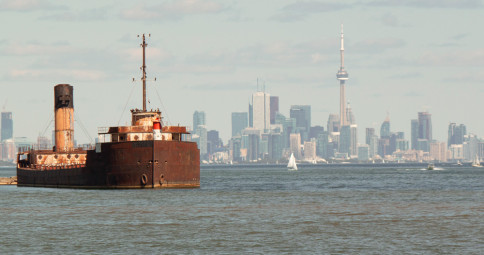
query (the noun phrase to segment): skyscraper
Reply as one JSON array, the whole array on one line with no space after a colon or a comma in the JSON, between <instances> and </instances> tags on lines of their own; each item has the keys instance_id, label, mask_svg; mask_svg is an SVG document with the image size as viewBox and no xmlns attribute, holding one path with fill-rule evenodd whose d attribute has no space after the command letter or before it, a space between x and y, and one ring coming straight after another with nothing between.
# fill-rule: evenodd
<instances>
[{"instance_id":1,"label":"skyscraper","mask_svg":"<svg viewBox=\"0 0 484 255\"><path fill-rule=\"evenodd\" d=\"M247 112L233 112L232 115L232 137L236 136L240 136L242 132L242 130L248 127L248 116Z\"/></svg>"},{"instance_id":2,"label":"skyscraper","mask_svg":"<svg viewBox=\"0 0 484 255\"><path fill-rule=\"evenodd\" d=\"M449 124L448 133L448 147L453 144L463 144L464 140L464 136L467 135L466 128L467 127L463 124L461 124L457 126L456 123L451 123Z\"/></svg>"},{"instance_id":3,"label":"skyscraper","mask_svg":"<svg viewBox=\"0 0 484 255\"><path fill-rule=\"evenodd\" d=\"M432 139L432 131L431 114L427 112L419 112L418 114L419 130L418 128L419 135L419 139L426 139L430 142Z\"/></svg>"},{"instance_id":4,"label":"skyscraper","mask_svg":"<svg viewBox=\"0 0 484 255\"><path fill-rule=\"evenodd\" d=\"M300 159L302 158L301 151L301 139L300 134L296 133L298 134L290 134L290 149L293 154L294 152L294 156L297 158L295 159Z\"/></svg>"},{"instance_id":5,"label":"skyscraper","mask_svg":"<svg viewBox=\"0 0 484 255\"><path fill-rule=\"evenodd\" d=\"M202 125L206 125L205 112L201 111L195 111L193 115L193 127L194 133L198 133L198 126Z\"/></svg>"},{"instance_id":6,"label":"skyscraper","mask_svg":"<svg viewBox=\"0 0 484 255\"><path fill-rule=\"evenodd\" d=\"M356 124L356 120L349 102L348 102L346 110L347 125L349 125Z\"/></svg>"},{"instance_id":7,"label":"skyscraper","mask_svg":"<svg viewBox=\"0 0 484 255\"><path fill-rule=\"evenodd\" d=\"M1 139L0 141L4 141L4 140L13 138L13 127L12 112L2 112L1 115Z\"/></svg>"},{"instance_id":8,"label":"skyscraper","mask_svg":"<svg viewBox=\"0 0 484 255\"><path fill-rule=\"evenodd\" d=\"M350 124L350 155L353 156L357 156L358 154L358 146L357 148L358 143L357 136L357 126L356 124L352 124L351 126Z\"/></svg>"},{"instance_id":9,"label":"skyscraper","mask_svg":"<svg viewBox=\"0 0 484 255\"><path fill-rule=\"evenodd\" d=\"M270 96L270 124L275 124L275 121L276 113L279 112L279 97L277 96Z\"/></svg>"},{"instance_id":10,"label":"skyscraper","mask_svg":"<svg viewBox=\"0 0 484 255\"><path fill-rule=\"evenodd\" d=\"M411 119L411 149L414 150L418 150L418 132L419 124L417 119L413 119L412 121Z\"/></svg>"},{"instance_id":11,"label":"skyscraper","mask_svg":"<svg viewBox=\"0 0 484 255\"><path fill-rule=\"evenodd\" d=\"M375 136L375 129L373 128L366 128L366 144L370 145L371 138L374 134Z\"/></svg>"},{"instance_id":12,"label":"skyscraper","mask_svg":"<svg viewBox=\"0 0 484 255\"><path fill-rule=\"evenodd\" d=\"M346 108L345 86L345 81L348 80L348 74L344 68L344 42L343 23L341 26L341 42L340 55L341 61L340 68L337 73L337 78L340 82L340 127L347 125Z\"/></svg>"},{"instance_id":13,"label":"skyscraper","mask_svg":"<svg viewBox=\"0 0 484 255\"><path fill-rule=\"evenodd\" d=\"M430 147L430 143L432 140L432 131L431 114L427 112L418 112L418 120L411 120L411 148L417 150L421 150L425 152L429 152Z\"/></svg>"},{"instance_id":14,"label":"skyscraper","mask_svg":"<svg viewBox=\"0 0 484 255\"><path fill-rule=\"evenodd\" d=\"M324 133L324 127L320 126L312 126L310 129L308 137L308 139L314 138L318 139L317 138L319 135L320 134Z\"/></svg>"},{"instance_id":15,"label":"skyscraper","mask_svg":"<svg viewBox=\"0 0 484 255\"><path fill-rule=\"evenodd\" d=\"M388 114L384 122L382 123L380 131L380 138L390 138L390 120Z\"/></svg>"},{"instance_id":16,"label":"skyscraper","mask_svg":"<svg viewBox=\"0 0 484 255\"><path fill-rule=\"evenodd\" d=\"M266 130L270 129L270 94L263 92L256 92L252 94L252 119L253 127L263 132Z\"/></svg>"},{"instance_id":17,"label":"skyscraper","mask_svg":"<svg viewBox=\"0 0 484 255\"><path fill-rule=\"evenodd\" d=\"M296 126L297 132L301 134L301 140L303 141L307 141L308 139L308 133L310 129L311 125L311 109L310 105L292 105L290 109L290 118L292 118L296 119Z\"/></svg>"},{"instance_id":18,"label":"skyscraper","mask_svg":"<svg viewBox=\"0 0 484 255\"><path fill-rule=\"evenodd\" d=\"M200 152L201 158L206 159L207 154L208 150L207 145L207 129L205 125L198 125L196 135L198 136L198 140L196 140L197 143L200 150Z\"/></svg>"},{"instance_id":19,"label":"skyscraper","mask_svg":"<svg viewBox=\"0 0 484 255\"><path fill-rule=\"evenodd\" d=\"M327 130L329 133L334 132L339 132L340 127L339 122L339 116L336 114L330 114L328 118L327 125Z\"/></svg>"},{"instance_id":20,"label":"skyscraper","mask_svg":"<svg viewBox=\"0 0 484 255\"><path fill-rule=\"evenodd\" d=\"M348 125L344 125L346 126L341 127L339 145L339 152L342 153L347 153L347 155L352 155L350 154L351 142L351 135L352 137L351 131L351 127Z\"/></svg>"},{"instance_id":21,"label":"skyscraper","mask_svg":"<svg viewBox=\"0 0 484 255\"><path fill-rule=\"evenodd\" d=\"M222 146L220 137L219 136L219 132L215 130L211 130L207 132L207 153L212 154L216 151L215 150Z\"/></svg>"}]
</instances>

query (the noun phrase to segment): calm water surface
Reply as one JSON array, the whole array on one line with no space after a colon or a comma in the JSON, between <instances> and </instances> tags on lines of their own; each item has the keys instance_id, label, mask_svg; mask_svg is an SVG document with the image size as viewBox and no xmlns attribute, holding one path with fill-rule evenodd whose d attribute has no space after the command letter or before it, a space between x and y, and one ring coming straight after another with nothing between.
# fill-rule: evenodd
<instances>
[{"instance_id":1,"label":"calm water surface","mask_svg":"<svg viewBox=\"0 0 484 255\"><path fill-rule=\"evenodd\" d=\"M20 253L25 254L103 253L128 254L140 253L187 254L235 254L248 253L271 254L402 254L482 254L484 247L484 169L457 167L451 167L438 171L426 171L417 167L329 166L302 166L299 171L287 171L284 166L250 167L204 168L201 172L201 188L188 190L82 190L35 188L18 188L14 186L0 186L0 254ZM0 176L15 176L15 169L0 169Z\"/></svg>"}]
</instances>

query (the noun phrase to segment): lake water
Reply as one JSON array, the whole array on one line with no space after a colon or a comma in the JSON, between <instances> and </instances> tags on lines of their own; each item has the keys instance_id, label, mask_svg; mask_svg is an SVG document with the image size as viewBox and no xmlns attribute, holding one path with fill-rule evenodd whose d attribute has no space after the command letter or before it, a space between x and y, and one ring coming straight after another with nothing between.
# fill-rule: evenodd
<instances>
[{"instance_id":1,"label":"lake water","mask_svg":"<svg viewBox=\"0 0 484 255\"><path fill-rule=\"evenodd\" d=\"M287 171L284 166L270 166L204 167L201 171L201 188L184 190L82 190L39 188L22 188L14 186L0 186L0 254L20 253L25 254L105 253L112 254L240 254L247 253L272 254L482 254L484 247L484 169L447 166L431 172L420 167L378 166L312 166L300 166L299 171ZM0 176L15 176L15 168L2 168Z\"/></svg>"}]
</instances>

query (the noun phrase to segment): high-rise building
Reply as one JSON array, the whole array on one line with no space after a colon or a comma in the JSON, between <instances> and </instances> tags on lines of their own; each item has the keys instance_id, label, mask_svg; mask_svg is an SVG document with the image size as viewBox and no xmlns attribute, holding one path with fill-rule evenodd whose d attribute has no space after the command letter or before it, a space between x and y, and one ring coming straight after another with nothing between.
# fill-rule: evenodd
<instances>
[{"instance_id":1,"label":"high-rise building","mask_svg":"<svg viewBox=\"0 0 484 255\"><path fill-rule=\"evenodd\" d=\"M463 160L464 158L464 153L463 144L453 144L449 147L450 155L451 159L456 160Z\"/></svg>"},{"instance_id":2,"label":"high-rise building","mask_svg":"<svg viewBox=\"0 0 484 255\"><path fill-rule=\"evenodd\" d=\"M285 148L289 148L290 146L290 134L291 134L295 133L296 127L296 120L292 118L287 118L283 115L279 113L276 116L276 124L278 124L282 126L282 133L283 147Z\"/></svg>"},{"instance_id":3,"label":"high-rise building","mask_svg":"<svg viewBox=\"0 0 484 255\"><path fill-rule=\"evenodd\" d=\"M448 145L450 148L450 145L455 144L462 144L464 141L464 136L467 135L466 128L466 127L464 124L456 125L456 123L451 123L449 124L448 133Z\"/></svg>"},{"instance_id":4,"label":"high-rise building","mask_svg":"<svg viewBox=\"0 0 484 255\"><path fill-rule=\"evenodd\" d=\"M339 115L335 114L330 114L328 118L327 125L327 131L330 133L335 132L339 132L340 128L339 122L340 120Z\"/></svg>"},{"instance_id":5,"label":"high-rise building","mask_svg":"<svg viewBox=\"0 0 484 255\"><path fill-rule=\"evenodd\" d=\"M356 124L352 124L351 126L350 124L350 151L349 151L351 156L357 156L358 154L358 150L357 145L358 147L357 132L357 126Z\"/></svg>"},{"instance_id":6,"label":"high-rise building","mask_svg":"<svg viewBox=\"0 0 484 255\"><path fill-rule=\"evenodd\" d=\"M411 149L414 150L418 150L418 134L419 124L417 119L412 119L411 122Z\"/></svg>"},{"instance_id":7,"label":"high-rise building","mask_svg":"<svg viewBox=\"0 0 484 255\"><path fill-rule=\"evenodd\" d=\"M391 135L390 128L390 120L388 114L385 120L382 124L380 130L380 138L384 139L385 138L390 138L390 133Z\"/></svg>"},{"instance_id":8,"label":"high-rise building","mask_svg":"<svg viewBox=\"0 0 484 255\"><path fill-rule=\"evenodd\" d=\"M349 125L356 124L356 120L349 102L348 102L347 106L346 111L347 124Z\"/></svg>"},{"instance_id":9,"label":"high-rise building","mask_svg":"<svg viewBox=\"0 0 484 255\"><path fill-rule=\"evenodd\" d=\"M296 126L297 132L301 134L301 140L303 141L307 141L308 139L308 133L310 129L311 125L311 109L310 105L292 105L290 109L290 118L292 118L296 119Z\"/></svg>"},{"instance_id":10,"label":"high-rise building","mask_svg":"<svg viewBox=\"0 0 484 255\"><path fill-rule=\"evenodd\" d=\"M211 155L212 154L219 148L222 147L222 142L219 136L219 132L215 130L211 130L207 132L207 153Z\"/></svg>"},{"instance_id":11,"label":"high-rise building","mask_svg":"<svg viewBox=\"0 0 484 255\"><path fill-rule=\"evenodd\" d=\"M328 149L329 139L329 135L327 131L324 131L324 132L318 135L317 138L317 145L316 152L319 157L324 158L328 158Z\"/></svg>"},{"instance_id":12,"label":"high-rise building","mask_svg":"<svg viewBox=\"0 0 484 255\"><path fill-rule=\"evenodd\" d=\"M13 127L12 112L2 112L1 115L1 141L14 138L13 137Z\"/></svg>"},{"instance_id":13,"label":"high-rise building","mask_svg":"<svg viewBox=\"0 0 484 255\"><path fill-rule=\"evenodd\" d=\"M198 133L198 126L202 125L206 125L205 111L195 111L193 115L193 127L194 133Z\"/></svg>"},{"instance_id":14,"label":"high-rise building","mask_svg":"<svg viewBox=\"0 0 484 255\"><path fill-rule=\"evenodd\" d=\"M435 160L441 162L446 162L447 160L447 147L445 144L445 142L440 142L434 141L430 143L430 149L429 153L431 160Z\"/></svg>"},{"instance_id":15,"label":"high-rise building","mask_svg":"<svg viewBox=\"0 0 484 255\"><path fill-rule=\"evenodd\" d=\"M351 138L352 136L351 131L351 127L348 125L346 125L341 127L339 142L339 152L342 153L347 153L347 155L352 155L350 154L351 142Z\"/></svg>"},{"instance_id":16,"label":"high-rise building","mask_svg":"<svg viewBox=\"0 0 484 255\"><path fill-rule=\"evenodd\" d=\"M382 158L386 155L389 155L389 141L391 141L387 138L382 138L378 140L378 153Z\"/></svg>"},{"instance_id":17,"label":"high-rise building","mask_svg":"<svg viewBox=\"0 0 484 255\"><path fill-rule=\"evenodd\" d=\"M345 86L345 81L348 80L349 75L348 74L344 68L344 40L343 25L341 25L341 39L340 58L341 62L340 64L340 68L337 73L337 78L340 82L340 127L347 125L346 108Z\"/></svg>"},{"instance_id":18,"label":"high-rise building","mask_svg":"<svg viewBox=\"0 0 484 255\"><path fill-rule=\"evenodd\" d=\"M229 143L231 154L231 159L234 161L238 162L242 161L241 154L241 137L237 136L239 137L234 137L230 139Z\"/></svg>"},{"instance_id":19,"label":"high-rise building","mask_svg":"<svg viewBox=\"0 0 484 255\"><path fill-rule=\"evenodd\" d=\"M259 151L260 139L260 135L256 134L248 134L248 138L247 155L247 160L252 161L257 161L259 158Z\"/></svg>"},{"instance_id":20,"label":"high-rise building","mask_svg":"<svg viewBox=\"0 0 484 255\"><path fill-rule=\"evenodd\" d=\"M299 133L293 133L295 134L290 134L290 147L291 153L294 153L294 156L297 158L295 159L300 159L302 158L301 151L301 138Z\"/></svg>"},{"instance_id":21,"label":"high-rise building","mask_svg":"<svg viewBox=\"0 0 484 255\"><path fill-rule=\"evenodd\" d=\"M258 91L252 94L252 119L253 127L264 132L270 129L270 95L267 93Z\"/></svg>"},{"instance_id":22,"label":"high-rise building","mask_svg":"<svg viewBox=\"0 0 484 255\"><path fill-rule=\"evenodd\" d=\"M481 140L478 144L478 156L480 159L484 158L484 142L482 141Z\"/></svg>"},{"instance_id":23,"label":"high-rise building","mask_svg":"<svg viewBox=\"0 0 484 255\"><path fill-rule=\"evenodd\" d=\"M232 137L241 135L242 130L248 127L248 113L246 112L233 112L232 115Z\"/></svg>"},{"instance_id":24,"label":"high-rise building","mask_svg":"<svg viewBox=\"0 0 484 255\"><path fill-rule=\"evenodd\" d=\"M283 146L283 138L281 133L271 133L269 137L269 158L275 160L281 159L282 158Z\"/></svg>"},{"instance_id":25,"label":"high-rise building","mask_svg":"<svg viewBox=\"0 0 484 255\"><path fill-rule=\"evenodd\" d=\"M260 144L260 142L261 130L260 130L248 127L250 128L247 128L242 131L241 144L241 157L244 157L242 151L245 150L245 156L246 160L251 161L258 160L260 152L259 148Z\"/></svg>"},{"instance_id":26,"label":"high-rise building","mask_svg":"<svg viewBox=\"0 0 484 255\"><path fill-rule=\"evenodd\" d=\"M253 107L252 103L249 103L248 111L248 115L249 127L253 127Z\"/></svg>"},{"instance_id":27,"label":"high-rise building","mask_svg":"<svg viewBox=\"0 0 484 255\"><path fill-rule=\"evenodd\" d=\"M362 145L358 146L358 160L361 161L368 161L369 159L369 145L365 144L366 145Z\"/></svg>"},{"instance_id":28,"label":"high-rise building","mask_svg":"<svg viewBox=\"0 0 484 255\"><path fill-rule=\"evenodd\" d=\"M429 141L433 140L432 139L432 131L431 114L427 112L420 112L418 113L419 131L418 129L419 135L419 139L426 139Z\"/></svg>"},{"instance_id":29,"label":"high-rise building","mask_svg":"<svg viewBox=\"0 0 484 255\"><path fill-rule=\"evenodd\" d=\"M270 96L270 124L275 124L276 113L280 112L279 111L279 97L277 96Z\"/></svg>"},{"instance_id":30,"label":"high-rise building","mask_svg":"<svg viewBox=\"0 0 484 255\"><path fill-rule=\"evenodd\" d=\"M376 155L378 154L379 142L379 140L377 135L372 135L370 138L369 150L369 154L372 158Z\"/></svg>"},{"instance_id":31,"label":"high-rise building","mask_svg":"<svg viewBox=\"0 0 484 255\"><path fill-rule=\"evenodd\" d=\"M370 145L371 138L374 134L375 136L375 129L373 128L366 128L366 144L369 145Z\"/></svg>"},{"instance_id":32,"label":"high-rise building","mask_svg":"<svg viewBox=\"0 0 484 255\"><path fill-rule=\"evenodd\" d=\"M205 125L198 125L196 133L192 135L192 137L193 141L197 142L198 147L200 151L201 158L206 159L207 153L207 129Z\"/></svg>"},{"instance_id":33,"label":"high-rise building","mask_svg":"<svg viewBox=\"0 0 484 255\"><path fill-rule=\"evenodd\" d=\"M478 146L479 140L475 134L469 133L471 134L466 135L464 139L465 140L463 144L464 152L464 159L467 161L473 161L478 154Z\"/></svg>"},{"instance_id":34,"label":"high-rise building","mask_svg":"<svg viewBox=\"0 0 484 255\"><path fill-rule=\"evenodd\" d=\"M310 140L312 141L308 141L304 142L304 159L307 160L312 160L316 159L316 140L314 139Z\"/></svg>"},{"instance_id":35,"label":"high-rise building","mask_svg":"<svg viewBox=\"0 0 484 255\"><path fill-rule=\"evenodd\" d=\"M430 148L430 143L432 140L432 131L431 114L427 112L418 112L418 120L411 120L411 148L415 150L421 150L425 152L429 152Z\"/></svg>"},{"instance_id":36,"label":"high-rise building","mask_svg":"<svg viewBox=\"0 0 484 255\"><path fill-rule=\"evenodd\" d=\"M324 127L320 126L312 126L310 129L308 137L308 139L315 138L317 139L318 136L324 132Z\"/></svg>"}]
</instances>

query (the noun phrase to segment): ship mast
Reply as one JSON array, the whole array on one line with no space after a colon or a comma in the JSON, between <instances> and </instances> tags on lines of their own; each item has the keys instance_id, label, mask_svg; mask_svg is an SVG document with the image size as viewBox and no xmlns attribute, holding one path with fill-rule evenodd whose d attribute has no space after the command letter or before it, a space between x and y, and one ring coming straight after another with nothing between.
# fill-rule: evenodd
<instances>
[{"instance_id":1,"label":"ship mast","mask_svg":"<svg viewBox=\"0 0 484 255\"><path fill-rule=\"evenodd\" d=\"M143 43L142 41L141 47L143 48L142 52L143 56L142 61L142 67L141 67L143 75L142 77L143 85L143 112L146 112L146 73L145 54L145 49L147 45L145 41L145 34L143 34L142 37ZM150 35L151 34L147 35L150 36Z\"/></svg>"}]
</instances>

